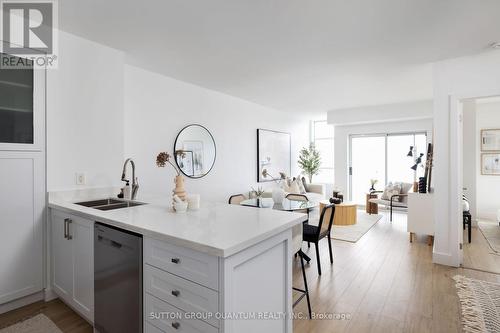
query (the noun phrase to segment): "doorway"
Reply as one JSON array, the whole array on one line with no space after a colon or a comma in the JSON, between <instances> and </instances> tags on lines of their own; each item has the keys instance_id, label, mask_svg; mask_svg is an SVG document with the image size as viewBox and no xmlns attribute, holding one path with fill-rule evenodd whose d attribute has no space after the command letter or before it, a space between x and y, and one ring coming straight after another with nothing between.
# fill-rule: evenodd
<instances>
[{"instance_id":1,"label":"doorway","mask_svg":"<svg viewBox=\"0 0 500 333\"><path fill-rule=\"evenodd\" d=\"M500 205L497 199L500 195L500 97L479 98L465 99L460 101L462 125L461 130L462 134L461 147L462 172L461 177L464 198L463 205L463 216L470 216L471 228L470 234L471 238L469 243L469 227L467 222L462 234L463 250L462 255L463 267L500 274L500 236L499 215Z\"/></svg>"}]
</instances>

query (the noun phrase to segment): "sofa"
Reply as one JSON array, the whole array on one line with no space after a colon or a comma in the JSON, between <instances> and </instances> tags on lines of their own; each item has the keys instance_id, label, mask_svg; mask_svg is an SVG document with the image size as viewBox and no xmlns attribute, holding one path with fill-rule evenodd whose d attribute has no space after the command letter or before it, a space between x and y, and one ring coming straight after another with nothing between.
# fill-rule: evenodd
<instances>
[{"instance_id":1,"label":"sofa","mask_svg":"<svg viewBox=\"0 0 500 333\"><path fill-rule=\"evenodd\" d=\"M393 208L397 208L408 209L408 193L412 188L414 184L406 183L394 183L400 185L401 190L397 193L389 193L389 196L383 197L386 192L387 188L383 191L373 191L369 193L380 193L383 195L379 198L375 198L369 199L369 202L389 207L390 211L390 221L392 221Z\"/></svg>"},{"instance_id":2,"label":"sofa","mask_svg":"<svg viewBox=\"0 0 500 333\"><path fill-rule=\"evenodd\" d=\"M314 202L318 202L325 199L325 195L326 193L324 184L320 184L306 183L304 185L306 192L304 193L300 193L306 195L309 200ZM266 190L262 196L264 198L272 198L272 188L268 189L270 190ZM254 193L250 193L249 197L254 197ZM288 194L290 193L285 193Z\"/></svg>"}]
</instances>

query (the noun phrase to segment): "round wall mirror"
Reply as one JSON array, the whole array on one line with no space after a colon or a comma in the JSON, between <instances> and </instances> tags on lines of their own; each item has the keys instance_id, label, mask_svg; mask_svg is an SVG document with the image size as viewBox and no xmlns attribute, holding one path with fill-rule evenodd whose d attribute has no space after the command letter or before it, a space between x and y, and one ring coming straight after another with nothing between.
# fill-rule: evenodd
<instances>
[{"instance_id":1,"label":"round wall mirror","mask_svg":"<svg viewBox=\"0 0 500 333\"><path fill-rule=\"evenodd\" d=\"M187 126L180 131L175 141L174 148L175 159L178 167L185 176L192 178L200 178L209 173L215 163L216 155L216 147L214 138L206 128L200 125L194 124Z\"/></svg>"}]
</instances>

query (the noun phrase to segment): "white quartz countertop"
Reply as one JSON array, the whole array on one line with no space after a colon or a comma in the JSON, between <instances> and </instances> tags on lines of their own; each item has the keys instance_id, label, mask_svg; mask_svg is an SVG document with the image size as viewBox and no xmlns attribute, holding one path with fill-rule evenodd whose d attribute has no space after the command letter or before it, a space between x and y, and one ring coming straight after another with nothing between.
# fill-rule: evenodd
<instances>
[{"instance_id":1,"label":"white quartz countertop","mask_svg":"<svg viewBox=\"0 0 500 333\"><path fill-rule=\"evenodd\" d=\"M170 207L171 198L166 196L158 196L138 195L137 201L148 203L144 205L107 211L103 211L78 205L74 203L96 199L115 198L117 192L113 189L95 189L88 190L57 192L49 192L49 207L55 209L121 228L176 245L185 247L220 257L227 257L258 243L306 220L307 214L287 212L270 209L246 207L221 203L202 202L200 210L183 213L173 212Z\"/></svg>"}]
</instances>

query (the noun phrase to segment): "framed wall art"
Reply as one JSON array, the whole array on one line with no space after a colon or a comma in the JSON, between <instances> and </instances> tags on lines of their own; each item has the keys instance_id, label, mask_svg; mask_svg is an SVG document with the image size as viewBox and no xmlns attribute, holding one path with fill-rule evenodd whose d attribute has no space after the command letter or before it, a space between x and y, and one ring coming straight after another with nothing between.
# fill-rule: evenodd
<instances>
[{"instance_id":1,"label":"framed wall art","mask_svg":"<svg viewBox=\"0 0 500 333\"><path fill-rule=\"evenodd\" d=\"M481 174L484 175L500 175L500 153L482 153L481 156Z\"/></svg>"},{"instance_id":2,"label":"framed wall art","mask_svg":"<svg viewBox=\"0 0 500 333\"><path fill-rule=\"evenodd\" d=\"M262 175L262 170L267 169L268 173L276 178L281 171L290 177L291 171L291 138L290 133L261 129L257 129L257 181L260 182L272 181L272 178L264 178Z\"/></svg>"},{"instance_id":3,"label":"framed wall art","mask_svg":"<svg viewBox=\"0 0 500 333\"><path fill-rule=\"evenodd\" d=\"M500 129L482 129L481 132L481 151L500 151Z\"/></svg>"}]
</instances>

